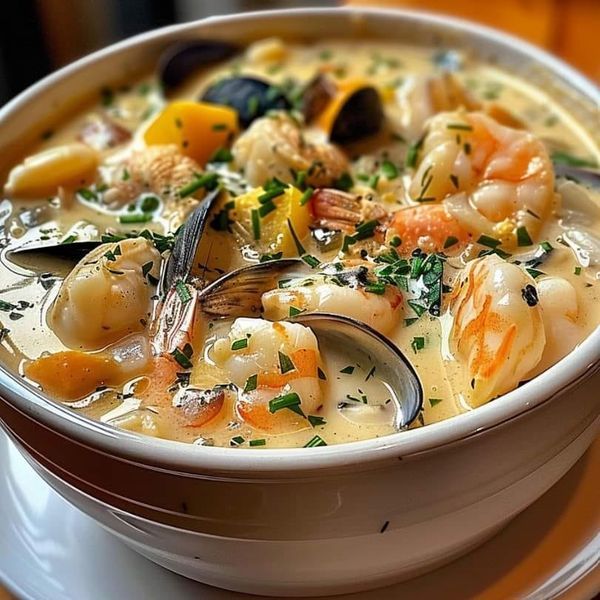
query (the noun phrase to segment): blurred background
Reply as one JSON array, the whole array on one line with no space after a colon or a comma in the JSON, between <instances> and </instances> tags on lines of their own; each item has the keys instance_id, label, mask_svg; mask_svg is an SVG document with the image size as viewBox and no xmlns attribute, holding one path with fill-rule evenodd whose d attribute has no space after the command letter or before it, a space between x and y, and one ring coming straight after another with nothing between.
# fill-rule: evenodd
<instances>
[{"instance_id":1,"label":"blurred background","mask_svg":"<svg viewBox=\"0 0 600 600\"><path fill-rule=\"evenodd\" d=\"M347 1L241 0L17 0L3 3L3 26L0 38L0 105L49 72L93 50L138 33L161 26L198 19L211 15L278 8L351 5L398 7L429 10L463 17L509 31L557 54L600 83L600 0L503 0L492 2L477 0L351 0Z\"/></svg>"}]
</instances>

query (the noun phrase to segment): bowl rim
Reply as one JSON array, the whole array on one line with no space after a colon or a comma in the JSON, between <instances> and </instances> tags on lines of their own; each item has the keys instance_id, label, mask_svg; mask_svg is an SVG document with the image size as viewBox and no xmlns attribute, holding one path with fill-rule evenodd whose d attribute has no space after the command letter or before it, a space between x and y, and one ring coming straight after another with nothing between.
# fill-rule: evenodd
<instances>
[{"instance_id":1,"label":"bowl rim","mask_svg":"<svg viewBox=\"0 0 600 600\"><path fill-rule=\"evenodd\" d=\"M562 360L520 387L476 409L425 427L366 440L313 448L258 449L210 447L153 438L121 430L79 414L50 399L0 364L0 396L16 411L78 444L111 454L116 458L141 463L154 468L163 468L202 475L211 472L243 474L245 478L256 478L267 474L276 476L370 464L440 449L504 425L541 405L600 369L600 325L584 341ZM220 16L154 29L100 49L52 73L24 91L0 109L0 122L58 82L112 55L171 36L175 33L191 34L210 25L252 21L262 22L278 18L334 15L339 18L396 19L447 28L473 38L488 38L501 46L510 47L538 62L574 87L579 94L593 101L600 98L600 93L594 84L560 59L512 35L462 19L424 11L354 7L339 8L303 8L262 11Z\"/></svg>"}]
</instances>

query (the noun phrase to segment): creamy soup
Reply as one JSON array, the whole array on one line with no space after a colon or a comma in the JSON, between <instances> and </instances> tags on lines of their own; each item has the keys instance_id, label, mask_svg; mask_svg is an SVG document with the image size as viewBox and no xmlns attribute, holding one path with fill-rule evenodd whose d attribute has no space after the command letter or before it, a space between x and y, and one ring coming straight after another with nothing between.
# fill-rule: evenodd
<instances>
[{"instance_id":1,"label":"creamy soup","mask_svg":"<svg viewBox=\"0 0 600 600\"><path fill-rule=\"evenodd\" d=\"M583 175L561 176L563 167L595 168L600 154L593 138L545 91L464 53L370 41L301 45L268 38L241 49L211 42L168 50L156 72L122 87L102 89L97 103L54 127L5 173L0 210L0 361L55 400L89 417L130 431L191 443L232 447L309 447L367 439L440 421L495 400L564 358L599 324L600 196ZM374 353L361 352L365 324L398 347L421 381L423 397L403 398ZM309 313L331 313L352 319L353 333L334 344L301 317Z\"/></svg>"}]
</instances>

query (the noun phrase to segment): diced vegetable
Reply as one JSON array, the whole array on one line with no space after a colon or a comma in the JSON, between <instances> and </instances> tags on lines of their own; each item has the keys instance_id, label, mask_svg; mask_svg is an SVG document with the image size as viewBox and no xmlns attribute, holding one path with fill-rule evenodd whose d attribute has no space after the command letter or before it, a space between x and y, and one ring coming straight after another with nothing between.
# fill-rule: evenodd
<instances>
[{"instance_id":1,"label":"diced vegetable","mask_svg":"<svg viewBox=\"0 0 600 600\"><path fill-rule=\"evenodd\" d=\"M98 153L87 145L80 143L72 143L52 148L28 157L19 165L12 169L9 175L6 191L10 196L25 197L37 197L55 194L59 186L78 186L93 174L99 162Z\"/></svg>"},{"instance_id":2,"label":"diced vegetable","mask_svg":"<svg viewBox=\"0 0 600 600\"><path fill-rule=\"evenodd\" d=\"M231 138L237 131L237 111L225 106L191 101L175 101L168 104L149 126L144 135L145 142L150 145L176 144L183 154L192 158L203 166L218 149L227 146Z\"/></svg>"},{"instance_id":3,"label":"diced vegetable","mask_svg":"<svg viewBox=\"0 0 600 600\"><path fill-rule=\"evenodd\" d=\"M279 195L273 197L261 187L235 198L235 207L232 218L241 223L248 232L250 239L256 239L256 244L262 253L283 252L283 256L293 257L298 255L297 248L293 235L294 233L301 240L309 234L310 215L309 204L302 204L302 192L292 186L286 186ZM287 221L294 227L292 232ZM259 227L255 227L258 218Z\"/></svg>"}]
</instances>

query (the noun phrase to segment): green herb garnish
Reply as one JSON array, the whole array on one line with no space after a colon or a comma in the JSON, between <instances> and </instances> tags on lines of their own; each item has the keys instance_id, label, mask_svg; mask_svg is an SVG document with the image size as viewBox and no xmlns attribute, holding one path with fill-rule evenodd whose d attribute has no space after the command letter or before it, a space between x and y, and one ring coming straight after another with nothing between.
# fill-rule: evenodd
<instances>
[{"instance_id":1,"label":"green herb garnish","mask_svg":"<svg viewBox=\"0 0 600 600\"><path fill-rule=\"evenodd\" d=\"M257 389L257 386L258 374L254 374L247 378L243 391L244 393L248 393Z\"/></svg>"},{"instance_id":2,"label":"green herb garnish","mask_svg":"<svg viewBox=\"0 0 600 600\"><path fill-rule=\"evenodd\" d=\"M316 435L314 437L305 444L304 448L318 447L323 446L327 446L327 444L320 436Z\"/></svg>"},{"instance_id":3,"label":"green herb garnish","mask_svg":"<svg viewBox=\"0 0 600 600\"><path fill-rule=\"evenodd\" d=\"M248 338L242 338L232 342L231 346L231 350L234 351L247 348L248 346Z\"/></svg>"},{"instance_id":4,"label":"green herb garnish","mask_svg":"<svg viewBox=\"0 0 600 600\"><path fill-rule=\"evenodd\" d=\"M290 357L280 351L278 351L279 364L281 373L282 374L295 370L296 368L293 362Z\"/></svg>"},{"instance_id":5,"label":"green herb garnish","mask_svg":"<svg viewBox=\"0 0 600 600\"><path fill-rule=\"evenodd\" d=\"M531 238L526 227L522 226L518 227L516 231L518 246L529 246L533 243Z\"/></svg>"}]
</instances>

